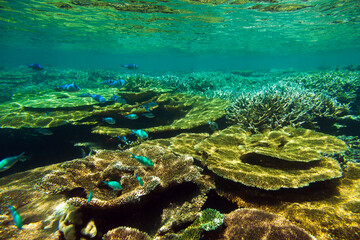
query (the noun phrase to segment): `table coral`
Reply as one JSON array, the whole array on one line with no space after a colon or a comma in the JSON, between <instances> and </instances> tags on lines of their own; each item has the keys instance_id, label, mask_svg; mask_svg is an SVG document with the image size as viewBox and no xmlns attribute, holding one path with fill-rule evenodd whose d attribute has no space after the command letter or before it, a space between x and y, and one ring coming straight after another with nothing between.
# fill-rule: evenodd
<instances>
[{"instance_id":1,"label":"table coral","mask_svg":"<svg viewBox=\"0 0 360 240\"><path fill-rule=\"evenodd\" d=\"M128 227L119 227L109 231L103 236L103 240L117 240L121 239L126 240L149 240L151 239L149 235L145 233L140 231L140 230Z\"/></svg>"},{"instance_id":2,"label":"table coral","mask_svg":"<svg viewBox=\"0 0 360 240\"><path fill-rule=\"evenodd\" d=\"M117 151L101 151L94 156L90 156L85 159L79 159L67 162L61 165L58 170L46 175L37 185L42 190L49 193L65 193L77 188L89 189L91 184L93 187L93 199L89 203L86 198L76 197L70 198L66 203L76 206L84 206L104 209L117 207L131 202L138 201L143 197L151 193L155 188L159 190L181 183L195 181L200 175L201 168L192 165L193 161L191 156L176 155L168 150L158 146L149 147L142 147L141 145L123 152ZM114 197L111 191L103 186L102 181L120 180L123 189L120 195ZM135 154L150 157L156 166L152 167L143 166L134 159L129 158L130 154L129 151ZM135 178L135 173L142 177L145 186L140 186Z\"/></svg>"},{"instance_id":3,"label":"table coral","mask_svg":"<svg viewBox=\"0 0 360 240\"><path fill-rule=\"evenodd\" d=\"M322 181L342 177L341 169L339 164L336 160L329 157L324 157L320 154L329 153L337 153L342 152L346 149L346 145L340 140L332 136L305 129L296 129L289 127L277 131L260 134L252 134L245 132L238 126L232 126L224 130L216 133L195 146L195 149L202 154L205 159L205 163L209 169L221 177L250 186L268 190L276 190L282 188L298 188L306 186L313 182Z\"/></svg>"}]
</instances>

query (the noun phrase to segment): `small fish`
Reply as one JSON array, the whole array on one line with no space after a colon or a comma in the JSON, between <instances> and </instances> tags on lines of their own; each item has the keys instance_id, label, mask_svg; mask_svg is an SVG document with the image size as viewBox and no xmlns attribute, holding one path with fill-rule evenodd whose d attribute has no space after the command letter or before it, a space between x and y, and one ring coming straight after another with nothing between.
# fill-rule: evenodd
<instances>
[{"instance_id":1,"label":"small fish","mask_svg":"<svg viewBox=\"0 0 360 240\"><path fill-rule=\"evenodd\" d=\"M219 129L218 124L216 122L212 121L208 121L209 126L211 130L216 131Z\"/></svg>"},{"instance_id":2,"label":"small fish","mask_svg":"<svg viewBox=\"0 0 360 240\"><path fill-rule=\"evenodd\" d=\"M155 115L153 113L149 112L148 113L144 113L141 115L147 118L155 118Z\"/></svg>"},{"instance_id":3,"label":"small fish","mask_svg":"<svg viewBox=\"0 0 360 240\"><path fill-rule=\"evenodd\" d=\"M16 225L18 229L22 229L22 225L23 226L22 220L20 216L17 212L13 206L9 206L9 208L13 217L15 224Z\"/></svg>"},{"instance_id":4,"label":"small fish","mask_svg":"<svg viewBox=\"0 0 360 240\"><path fill-rule=\"evenodd\" d=\"M134 64L124 64L120 66L128 69L133 69L133 70L138 68L138 65Z\"/></svg>"},{"instance_id":5,"label":"small fish","mask_svg":"<svg viewBox=\"0 0 360 240\"><path fill-rule=\"evenodd\" d=\"M115 191L118 191L123 189L123 188L119 182L115 181L102 181L103 183L107 185L107 186L111 188Z\"/></svg>"},{"instance_id":6,"label":"small fish","mask_svg":"<svg viewBox=\"0 0 360 240\"><path fill-rule=\"evenodd\" d=\"M62 84L64 85L56 86L55 90L60 91L64 91L73 92L81 90L81 88L75 84Z\"/></svg>"},{"instance_id":7,"label":"small fish","mask_svg":"<svg viewBox=\"0 0 360 240\"><path fill-rule=\"evenodd\" d=\"M17 156L9 157L4 159L0 161L0 172L6 171L7 170L13 166L17 161L21 161L22 162L26 161L25 153L23 152Z\"/></svg>"},{"instance_id":8,"label":"small fish","mask_svg":"<svg viewBox=\"0 0 360 240\"><path fill-rule=\"evenodd\" d=\"M92 186L90 186L90 189L88 197L88 201L89 203L92 199L93 195Z\"/></svg>"},{"instance_id":9,"label":"small fish","mask_svg":"<svg viewBox=\"0 0 360 240\"><path fill-rule=\"evenodd\" d=\"M129 129L132 131L132 135L133 134L140 138L148 138L148 134L143 130L139 129Z\"/></svg>"},{"instance_id":10,"label":"small fish","mask_svg":"<svg viewBox=\"0 0 360 240\"><path fill-rule=\"evenodd\" d=\"M46 128L38 128L33 131L36 133L37 133L47 136L53 135L53 133L50 129Z\"/></svg>"},{"instance_id":11,"label":"small fish","mask_svg":"<svg viewBox=\"0 0 360 240\"><path fill-rule=\"evenodd\" d=\"M136 174L136 176L135 176L141 186L145 185L144 184L143 179L142 181L141 177Z\"/></svg>"},{"instance_id":12,"label":"small fish","mask_svg":"<svg viewBox=\"0 0 360 240\"><path fill-rule=\"evenodd\" d=\"M101 82L101 84L105 84L109 86L117 87L121 87L125 85L127 82L123 79L119 79L117 80L108 80Z\"/></svg>"},{"instance_id":13,"label":"small fish","mask_svg":"<svg viewBox=\"0 0 360 240\"><path fill-rule=\"evenodd\" d=\"M125 144L128 145L129 143L126 137L127 136L117 136L118 139Z\"/></svg>"},{"instance_id":14,"label":"small fish","mask_svg":"<svg viewBox=\"0 0 360 240\"><path fill-rule=\"evenodd\" d=\"M91 97L98 102L102 103L106 102L106 99L100 95L90 94Z\"/></svg>"},{"instance_id":15,"label":"small fish","mask_svg":"<svg viewBox=\"0 0 360 240\"><path fill-rule=\"evenodd\" d=\"M138 115L136 114L130 114L123 116L127 119L134 120L138 119Z\"/></svg>"},{"instance_id":16,"label":"small fish","mask_svg":"<svg viewBox=\"0 0 360 240\"><path fill-rule=\"evenodd\" d=\"M34 70L39 70L37 71L42 70L45 68L43 66L38 63L31 63L33 64L28 64L26 65Z\"/></svg>"},{"instance_id":17,"label":"small fish","mask_svg":"<svg viewBox=\"0 0 360 240\"><path fill-rule=\"evenodd\" d=\"M49 111L46 111L44 115L47 116L49 115Z\"/></svg>"},{"instance_id":18,"label":"small fish","mask_svg":"<svg viewBox=\"0 0 360 240\"><path fill-rule=\"evenodd\" d=\"M109 101L113 101L117 103L127 104L125 103L127 103L126 100L120 97L115 95L114 93L113 95L110 99Z\"/></svg>"},{"instance_id":19,"label":"small fish","mask_svg":"<svg viewBox=\"0 0 360 240\"><path fill-rule=\"evenodd\" d=\"M115 119L111 117L105 117L107 118L103 118L103 121L107 123L112 125L116 123Z\"/></svg>"},{"instance_id":20,"label":"small fish","mask_svg":"<svg viewBox=\"0 0 360 240\"><path fill-rule=\"evenodd\" d=\"M145 108L144 109L148 112L150 112L152 109L157 107L158 105L158 104L154 102L149 102L151 103L148 103L141 106Z\"/></svg>"},{"instance_id":21,"label":"small fish","mask_svg":"<svg viewBox=\"0 0 360 240\"><path fill-rule=\"evenodd\" d=\"M128 152L133 156L128 157L130 158L134 158L142 164L146 166L154 166L154 164L151 159L147 158L148 157L137 155L132 154L134 153Z\"/></svg>"}]
</instances>

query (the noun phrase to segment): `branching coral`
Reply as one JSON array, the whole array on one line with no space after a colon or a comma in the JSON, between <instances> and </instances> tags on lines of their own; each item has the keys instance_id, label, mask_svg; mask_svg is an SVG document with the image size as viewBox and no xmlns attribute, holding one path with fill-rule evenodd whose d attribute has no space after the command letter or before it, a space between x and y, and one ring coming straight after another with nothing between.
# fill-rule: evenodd
<instances>
[{"instance_id":1,"label":"branching coral","mask_svg":"<svg viewBox=\"0 0 360 240\"><path fill-rule=\"evenodd\" d=\"M265 88L258 92L253 93L247 92L240 95L236 101L230 104L226 111L226 117L230 122L238 124L247 130L254 132L261 132L266 129L277 129L289 125L294 127L305 126L313 128L317 127L316 122L317 118L328 118L344 116L349 110L348 105L341 104L334 99L326 95L320 94L307 90L299 85L293 84L277 84Z\"/></svg>"}]
</instances>

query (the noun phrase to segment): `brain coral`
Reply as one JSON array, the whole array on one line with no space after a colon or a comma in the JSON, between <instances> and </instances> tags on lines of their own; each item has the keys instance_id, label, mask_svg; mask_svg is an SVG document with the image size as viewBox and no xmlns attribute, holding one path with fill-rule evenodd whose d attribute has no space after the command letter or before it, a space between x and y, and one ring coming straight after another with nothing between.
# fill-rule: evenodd
<instances>
[{"instance_id":1,"label":"brain coral","mask_svg":"<svg viewBox=\"0 0 360 240\"><path fill-rule=\"evenodd\" d=\"M339 163L334 159L320 155L323 154L330 154L342 152L346 149L346 145L340 140L332 136L309 130L286 127L277 131L269 132L262 134L252 134L244 132L239 126L232 126L224 130L216 133L195 146L195 149L202 154L205 159L205 163L210 170L220 176L233 181L242 183L246 185L268 190L276 190L282 188L298 188L306 186L313 182L321 181L341 177L342 173Z\"/></svg>"},{"instance_id":2,"label":"brain coral","mask_svg":"<svg viewBox=\"0 0 360 240\"><path fill-rule=\"evenodd\" d=\"M252 209L245 209L236 210L226 215L224 222L225 228L220 235L216 239L231 240L251 239L252 240L277 240L281 239L302 240L315 240L315 238L302 229L294 225L284 218L284 217L260 210ZM207 239L214 239L216 238L204 238Z\"/></svg>"}]
</instances>

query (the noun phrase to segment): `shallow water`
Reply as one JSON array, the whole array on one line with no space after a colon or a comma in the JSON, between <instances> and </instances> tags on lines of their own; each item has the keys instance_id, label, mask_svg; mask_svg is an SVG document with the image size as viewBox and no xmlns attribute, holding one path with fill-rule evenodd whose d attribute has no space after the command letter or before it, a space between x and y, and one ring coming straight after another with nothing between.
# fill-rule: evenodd
<instances>
[{"instance_id":1,"label":"shallow water","mask_svg":"<svg viewBox=\"0 0 360 240\"><path fill-rule=\"evenodd\" d=\"M191 239L223 239L261 239L267 231L255 228L245 232L238 230L266 223L240 225L244 220L230 223L236 208L251 208L264 211L253 213L268 219L270 213L283 216L280 226L284 239L309 239L310 234L318 239L359 239L360 229L360 182L360 3L355 0L263 0L104 1L98 0L58 1L5 1L0 1L0 85L0 159L16 156L25 151L26 161L18 161L7 170L0 171L0 239L101 239L111 235L110 230L131 227L147 233L154 239ZM225 219L194 221L208 207L224 213ZM23 230L16 229L9 206L13 206L22 218ZM142 166L129 152L152 159L154 167ZM114 191L103 185L104 181L119 181L123 191ZM59 90L63 84L77 84L76 91ZM123 79L121 86L111 86L105 81ZM125 69L121 64L137 64L137 69ZM43 70L33 69L26 65L40 63ZM141 129L147 134L139 137L133 133ZM249 215L249 222L258 221L257 217ZM206 221L206 227L197 225L200 221ZM123 99L116 102L111 99L115 96ZM106 101L100 101L96 95L101 95ZM296 230L289 232L288 223ZM109 123L103 120L111 117L113 121ZM138 176L144 181L140 187Z\"/></svg>"}]
</instances>

